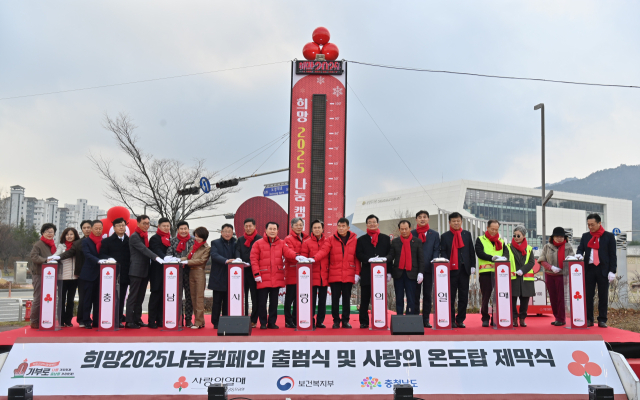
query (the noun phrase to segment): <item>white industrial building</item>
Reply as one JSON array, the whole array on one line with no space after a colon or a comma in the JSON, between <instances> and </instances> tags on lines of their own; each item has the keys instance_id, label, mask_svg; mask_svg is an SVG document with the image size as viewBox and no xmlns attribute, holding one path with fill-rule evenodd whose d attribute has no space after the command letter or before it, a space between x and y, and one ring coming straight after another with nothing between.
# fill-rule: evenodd
<instances>
[{"instance_id":1,"label":"white industrial building","mask_svg":"<svg viewBox=\"0 0 640 400\"><path fill-rule=\"evenodd\" d=\"M353 220L353 224L362 230L366 229L365 218L372 213L379 217L382 231L388 233L394 231L398 221L403 218L413 221L417 211L424 209L430 213L430 227L444 232L449 226L437 227L439 209L448 212L459 211L463 216L487 220L494 219L505 222L520 222L528 229L528 242L535 246L540 244L539 238L541 226L541 189L465 180L459 180L420 187L365 196L357 199ZM611 232L616 228L623 232L632 230L632 201L621 199L554 191L554 195L546 207L546 232L547 238L552 232L553 228L559 226L573 231L574 238L587 231L586 216L591 213L598 213L602 219L604 228ZM631 241L631 231L627 238Z\"/></svg>"}]
</instances>

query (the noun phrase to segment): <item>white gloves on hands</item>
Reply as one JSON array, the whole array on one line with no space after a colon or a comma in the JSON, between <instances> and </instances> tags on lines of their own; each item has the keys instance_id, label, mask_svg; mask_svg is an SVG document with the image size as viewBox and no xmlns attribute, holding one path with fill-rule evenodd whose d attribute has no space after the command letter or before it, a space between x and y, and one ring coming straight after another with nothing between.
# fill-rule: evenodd
<instances>
[{"instance_id":1,"label":"white gloves on hands","mask_svg":"<svg viewBox=\"0 0 640 400\"><path fill-rule=\"evenodd\" d=\"M418 273L417 278L417 283L420 284L423 282L424 277L422 273Z\"/></svg>"},{"instance_id":2,"label":"white gloves on hands","mask_svg":"<svg viewBox=\"0 0 640 400\"><path fill-rule=\"evenodd\" d=\"M449 260L445 258L439 257L437 258L435 258L431 261L432 263L437 262L443 263L445 262L449 262Z\"/></svg>"},{"instance_id":3,"label":"white gloves on hands","mask_svg":"<svg viewBox=\"0 0 640 400\"><path fill-rule=\"evenodd\" d=\"M523 272L521 270L517 270L516 273L516 275L521 276L523 276Z\"/></svg>"},{"instance_id":4,"label":"white gloves on hands","mask_svg":"<svg viewBox=\"0 0 640 400\"><path fill-rule=\"evenodd\" d=\"M170 256L166 256L165 255L164 260L166 263L170 263L173 262L173 258L175 257Z\"/></svg>"},{"instance_id":5,"label":"white gloves on hands","mask_svg":"<svg viewBox=\"0 0 640 400\"><path fill-rule=\"evenodd\" d=\"M378 256L371 258L367 261L370 263L380 263L385 262L388 260L384 257L376 257Z\"/></svg>"},{"instance_id":6,"label":"white gloves on hands","mask_svg":"<svg viewBox=\"0 0 640 400\"><path fill-rule=\"evenodd\" d=\"M262 278L260 276L256 276L258 277L255 277L255 281L259 283L262 282Z\"/></svg>"},{"instance_id":7,"label":"white gloves on hands","mask_svg":"<svg viewBox=\"0 0 640 400\"><path fill-rule=\"evenodd\" d=\"M505 257L503 256L493 256L491 261L504 262L509 260Z\"/></svg>"},{"instance_id":8,"label":"white gloves on hands","mask_svg":"<svg viewBox=\"0 0 640 400\"><path fill-rule=\"evenodd\" d=\"M392 275L391 274L387 274L387 282L391 282L392 279Z\"/></svg>"},{"instance_id":9,"label":"white gloves on hands","mask_svg":"<svg viewBox=\"0 0 640 400\"><path fill-rule=\"evenodd\" d=\"M359 275L355 275L355 284L356 284L360 281L360 277Z\"/></svg>"},{"instance_id":10,"label":"white gloves on hands","mask_svg":"<svg viewBox=\"0 0 640 400\"><path fill-rule=\"evenodd\" d=\"M57 255L52 255L47 258L47 261L55 261L60 260L60 257Z\"/></svg>"},{"instance_id":11,"label":"white gloves on hands","mask_svg":"<svg viewBox=\"0 0 640 400\"><path fill-rule=\"evenodd\" d=\"M575 256L568 256L564 258L566 259L564 260L572 261L577 260L579 259Z\"/></svg>"},{"instance_id":12,"label":"white gloves on hands","mask_svg":"<svg viewBox=\"0 0 640 400\"><path fill-rule=\"evenodd\" d=\"M311 258L307 258L307 262L311 263L315 263L315 259Z\"/></svg>"},{"instance_id":13,"label":"white gloves on hands","mask_svg":"<svg viewBox=\"0 0 640 400\"><path fill-rule=\"evenodd\" d=\"M608 277L609 283L611 283L616 279L616 275L614 273L610 272L609 271Z\"/></svg>"},{"instance_id":14,"label":"white gloves on hands","mask_svg":"<svg viewBox=\"0 0 640 400\"><path fill-rule=\"evenodd\" d=\"M295 257L296 261L301 262L299 263L303 263L307 262L307 258L303 256L299 255Z\"/></svg>"},{"instance_id":15,"label":"white gloves on hands","mask_svg":"<svg viewBox=\"0 0 640 400\"><path fill-rule=\"evenodd\" d=\"M475 275L476 271L476 269L477 268L473 267L471 269L471 275Z\"/></svg>"},{"instance_id":16,"label":"white gloves on hands","mask_svg":"<svg viewBox=\"0 0 640 400\"><path fill-rule=\"evenodd\" d=\"M553 273L557 273L561 272L561 269L555 266L551 266L551 270Z\"/></svg>"},{"instance_id":17,"label":"white gloves on hands","mask_svg":"<svg viewBox=\"0 0 640 400\"><path fill-rule=\"evenodd\" d=\"M585 259L584 258L583 255L579 254L577 254L575 255L576 259L581 260L581 261Z\"/></svg>"},{"instance_id":18,"label":"white gloves on hands","mask_svg":"<svg viewBox=\"0 0 640 400\"><path fill-rule=\"evenodd\" d=\"M100 264L104 264L108 263L108 260L106 259L101 259L97 262Z\"/></svg>"},{"instance_id":19,"label":"white gloves on hands","mask_svg":"<svg viewBox=\"0 0 640 400\"><path fill-rule=\"evenodd\" d=\"M156 257L155 261L156 259L156 263L157 262L160 264L164 264L165 262L162 258L158 257Z\"/></svg>"},{"instance_id":20,"label":"white gloves on hands","mask_svg":"<svg viewBox=\"0 0 640 400\"><path fill-rule=\"evenodd\" d=\"M180 265L181 264L187 265L188 264L188 260L183 260L185 261L180 261Z\"/></svg>"},{"instance_id":21,"label":"white gloves on hands","mask_svg":"<svg viewBox=\"0 0 640 400\"><path fill-rule=\"evenodd\" d=\"M107 262L108 261L110 263L116 263L116 260L113 258L108 258Z\"/></svg>"},{"instance_id":22,"label":"white gloves on hands","mask_svg":"<svg viewBox=\"0 0 640 400\"><path fill-rule=\"evenodd\" d=\"M500 256L493 256L492 259L492 261L497 261L499 257Z\"/></svg>"}]
</instances>

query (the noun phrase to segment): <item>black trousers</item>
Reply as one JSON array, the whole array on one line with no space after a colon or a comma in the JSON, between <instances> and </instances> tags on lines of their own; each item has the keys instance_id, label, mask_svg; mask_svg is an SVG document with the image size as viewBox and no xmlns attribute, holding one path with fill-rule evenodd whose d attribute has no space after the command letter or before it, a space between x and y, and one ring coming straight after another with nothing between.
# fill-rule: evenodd
<instances>
[{"instance_id":1,"label":"black trousers","mask_svg":"<svg viewBox=\"0 0 640 400\"><path fill-rule=\"evenodd\" d=\"M99 279L95 279L94 281L83 281L83 288L84 294L83 298L84 302L83 313L83 321L85 325L90 324L94 327L98 327L99 315ZM91 316L92 308L93 310L93 322Z\"/></svg>"},{"instance_id":2,"label":"black trousers","mask_svg":"<svg viewBox=\"0 0 640 400\"><path fill-rule=\"evenodd\" d=\"M184 308L184 320L185 326L191 326L192 322L193 310L190 288L190 278L189 276L190 272L190 268L182 268L182 274L183 283L182 283L184 294L182 301Z\"/></svg>"},{"instance_id":3,"label":"black trousers","mask_svg":"<svg viewBox=\"0 0 640 400\"><path fill-rule=\"evenodd\" d=\"M245 316L250 316L251 323L257 323L258 319L258 305L257 284L254 279L251 271L251 267L248 267L249 272L245 266L244 294L245 300ZM249 296L250 294L252 306L251 312L249 315Z\"/></svg>"},{"instance_id":4,"label":"black trousers","mask_svg":"<svg viewBox=\"0 0 640 400\"><path fill-rule=\"evenodd\" d=\"M297 285L293 284L288 284L290 285L286 285L286 290L284 304L284 309L285 323L289 323L297 325L297 303L296 299L297 295Z\"/></svg>"},{"instance_id":5,"label":"black trousers","mask_svg":"<svg viewBox=\"0 0 640 400\"><path fill-rule=\"evenodd\" d=\"M127 296L127 291L129 288L129 282L120 282L119 287L119 322L124 324L125 320L124 311L125 303Z\"/></svg>"},{"instance_id":6,"label":"black trousers","mask_svg":"<svg viewBox=\"0 0 640 400\"><path fill-rule=\"evenodd\" d=\"M522 320L526 318L529 304L530 297L519 297L520 301L520 307L517 311L517 303L518 297L512 295L512 307L513 317L514 321L517 318L522 319Z\"/></svg>"},{"instance_id":7,"label":"black trousers","mask_svg":"<svg viewBox=\"0 0 640 400\"><path fill-rule=\"evenodd\" d=\"M466 270L452 270L450 277L450 289L451 311L451 320L457 323L463 323L466 318L466 312L468 304L469 288L469 284L470 276L466 274ZM455 312L455 305L456 295L458 300L457 316Z\"/></svg>"},{"instance_id":8,"label":"black trousers","mask_svg":"<svg viewBox=\"0 0 640 400\"><path fill-rule=\"evenodd\" d=\"M83 323L84 313L83 311L84 307L84 291L83 287L84 281L80 279L77 280L78 284L78 294L79 298L77 311L76 312L76 322L80 324Z\"/></svg>"},{"instance_id":9,"label":"black trousers","mask_svg":"<svg viewBox=\"0 0 640 400\"><path fill-rule=\"evenodd\" d=\"M212 308L211 321L215 328L219 324L220 315L224 316L228 316L228 295L226 291L219 291L213 290L212 299Z\"/></svg>"},{"instance_id":10,"label":"black trousers","mask_svg":"<svg viewBox=\"0 0 640 400\"><path fill-rule=\"evenodd\" d=\"M420 298L421 292L423 293L422 308L423 322L429 322L432 305L433 279L433 272L429 273L424 273L424 279L422 284L417 285L416 294L416 314L419 314Z\"/></svg>"},{"instance_id":11,"label":"black trousers","mask_svg":"<svg viewBox=\"0 0 640 400\"><path fill-rule=\"evenodd\" d=\"M332 295L332 315L334 323L341 323L341 319L343 323L348 323L350 319L350 302L353 283L347 282L334 282L330 284ZM342 320L340 315L339 302L342 297Z\"/></svg>"},{"instance_id":12,"label":"black trousers","mask_svg":"<svg viewBox=\"0 0 640 400\"><path fill-rule=\"evenodd\" d=\"M151 291L148 306L148 324L154 324L154 323L158 326L162 326L163 320L163 300L164 288L159 289Z\"/></svg>"},{"instance_id":13,"label":"black trousers","mask_svg":"<svg viewBox=\"0 0 640 400\"><path fill-rule=\"evenodd\" d=\"M493 289L494 281L494 272L485 272L483 273L479 273L479 282L481 294L481 317L483 322L493 320L492 316L488 313L488 306L490 302Z\"/></svg>"},{"instance_id":14,"label":"black trousers","mask_svg":"<svg viewBox=\"0 0 640 400\"><path fill-rule=\"evenodd\" d=\"M72 322L76 289L78 285L78 279L74 279L70 280L63 280L62 299L62 311L61 322L67 324L71 324Z\"/></svg>"},{"instance_id":15,"label":"black trousers","mask_svg":"<svg viewBox=\"0 0 640 400\"><path fill-rule=\"evenodd\" d=\"M142 307L148 283L148 278L130 276L130 292L126 304L127 312L126 319L126 323L141 323Z\"/></svg>"},{"instance_id":16,"label":"black trousers","mask_svg":"<svg viewBox=\"0 0 640 400\"><path fill-rule=\"evenodd\" d=\"M269 288L257 289L258 295L258 313L261 326L264 326L268 324L275 324L277 320L277 314L279 287ZM268 314L267 313L267 301L269 301Z\"/></svg>"},{"instance_id":17,"label":"black trousers","mask_svg":"<svg viewBox=\"0 0 640 400\"><path fill-rule=\"evenodd\" d=\"M598 322L607 322L608 296L609 282L607 276L603 276L601 267L591 264L585 265L585 282L586 286L585 290L586 294L586 304L587 320L594 321L594 305L595 289L598 288L598 297L599 301L598 308Z\"/></svg>"},{"instance_id":18,"label":"black trousers","mask_svg":"<svg viewBox=\"0 0 640 400\"><path fill-rule=\"evenodd\" d=\"M317 316L315 320L315 324L324 323L326 312L326 303L328 290L328 286L313 286L312 291L312 312L314 317L316 314L316 304L318 305ZM316 303L316 296L318 298Z\"/></svg>"},{"instance_id":19,"label":"black trousers","mask_svg":"<svg viewBox=\"0 0 640 400\"><path fill-rule=\"evenodd\" d=\"M368 313L371 301L371 285L361 285L361 297L359 313L359 321L361 325L370 325L369 313Z\"/></svg>"}]
</instances>

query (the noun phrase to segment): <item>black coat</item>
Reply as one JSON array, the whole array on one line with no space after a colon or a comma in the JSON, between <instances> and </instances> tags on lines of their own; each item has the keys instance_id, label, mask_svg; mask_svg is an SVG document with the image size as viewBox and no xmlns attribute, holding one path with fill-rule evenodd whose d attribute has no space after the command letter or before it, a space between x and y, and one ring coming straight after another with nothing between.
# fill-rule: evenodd
<instances>
[{"instance_id":1,"label":"black coat","mask_svg":"<svg viewBox=\"0 0 640 400\"><path fill-rule=\"evenodd\" d=\"M617 269L616 237L610 232L605 231L599 241L599 248L598 252L600 263L597 267L589 263L592 250L588 245L588 243L592 238L591 233L589 232L583 234L579 245L576 254L580 254L584 256L584 264L590 268L600 268L602 275L607 276L609 272L616 273Z\"/></svg>"},{"instance_id":2,"label":"black coat","mask_svg":"<svg viewBox=\"0 0 640 400\"><path fill-rule=\"evenodd\" d=\"M365 234L357 239L356 250L356 257L361 262L360 285L367 286L371 285L371 269L369 259L377 256L382 257L386 257L391 250L391 241L389 236L384 234L380 233L378 237L378 242L375 248L371 242L371 236ZM389 260L387 263L389 271L392 264Z\"/></svg>"},{"instance_id":3,"label":"black coat","mask_svg":"<svg viewBox=\"0 0 640 400\"><path fill-rule=\"evenodd\" d=\"M462 230L461 234L464 246L458 250L458 257L459 265L464 264L464 269L469 276L471 273L471 268L476 268L476 254L471 234L467 230ZM451 254L452 244L454 236L450 230L441 235L440 242L440 256L451 260Z\"/></svg>"},{"instance_id":4,"label":"black coat","mask_svg":"<svg viewBox=\"0 0 640 400\"><path fill-rule=\"evenodd\" d=\"M82 248L84 255L85 260L79 278L85 281L94 281L98 279L100 270L99 262L100 258L95 243L89 238L85 238L87 239L82 240Z\"/></svg>"},{"instance_id":5,"label":"black coat","mask_svg":"<svg viewBox=\"0 0 640 400\"><path fill-rule=\"evenodd\" d=\"M416 280L418 273L422 273L424 276L425 270L425 262L422 249L422 243L420 239L411 236L411 240L410 244L411 250L412 266L410 271L407 271L407 275L409 279ZM401 258L402 246L402 241L400 237L392 239L390 252L387 256L388 261L391 265L389 271L394 279L398 279L402 277L403 270L399 268Z\"/></svg>"},{"instance_id":6,"label":"black coat","mask_svg":"<svg viewBox=\"0 0 640 400\"><path fill-rule=\"evenodd\" d=\"M152 259L149 270L150 291L154 291L163 290L163 275L164 269L163 265ZM156 234L149 239L149 249L160 258L164 259L170 246L165 246L162 242L161 236Z\"/></svg>"},{"instance_id":7,"label":"black coat","mask_svg":"<svg viewBox=\"0 0 640 400\"><path fill-rule=\"evenodd\" d=\"M440 237L438 233L433 229L429 229L426 234L426 242L422 244L424 260L425 260L425 273L431 275L432 275L433 271L433 265L431 261L439 256L440 252ZM412 235L420 240L418 232L415 229L411 231Z\"/></svg>"},{"instance_id":8,"label":"black coat","mask_svg":"<svg viewBox=\"0 0 640 400\"><path fill-rule=\"evenodd\" d=\"M108 237L102 240L100 255L101 259L113 258L117 261L117 265L119 276L119 282L123 285L127 285L130 283L129 276L130 256L129 239L125 233L123 241L115 233Z\"/></svg>"},{"instance_id":9,"label":"black coat","mask_svg":"<svg viewBox=\"0 0 640 400\"><path fill-rule=\"evenodd\" d=\"M246 240L244 236L242 236L237 240L235 254L235 258L241 258L245 263L250 263L250 254L254 244L263 237L257 234L253 241L250 245L250 247L246 247L245 244ZM254 280L252 269L250 265L244 267L244 281L245 287L251 284L250 280Z\"/></svg>"},{"instance_id":10,"label":"black coat","mask_svg":"<svg viewBox=\"0 0 640 400\"><path fill-rule=\"evenodd\" d=\"M212 241L210 254L211 258L211 268L208 288L215 291L228 291L228 266L226 262L227 260L236 258L236 238L227 241L222 238Z\"/></svg>"}]
</instances>

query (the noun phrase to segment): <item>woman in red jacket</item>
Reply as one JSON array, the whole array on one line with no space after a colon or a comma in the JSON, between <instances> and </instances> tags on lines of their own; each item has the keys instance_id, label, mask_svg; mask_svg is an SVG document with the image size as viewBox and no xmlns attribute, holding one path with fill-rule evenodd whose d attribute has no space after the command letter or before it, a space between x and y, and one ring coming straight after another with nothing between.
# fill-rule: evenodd
<instances>
[{"instance_id":1,"label":"woman in red jacket","mask_svg":"<svg viewBox=\"0 0 640 400\"><path fill-rule=\"evenodd\" d=\"M326 304L328 284L329 268L329 257L315 262L312 267L312 310L314 317L316 310L316 296L319 296L318 301L318 313L314 325L317 328L327 328L323 323L326 315ZM310 238L302 243L301 255L305 257L312 258L320 251L326 241L323 233L324 229L323 221L318 220L312 221Z\"/></svg>"},{"instance_id":2,"label":"woman in red jacket","mask_svg":"<svg viewBox=\"0 0 640 400\"><path fill-rule=\"evenodd\" d=\"M325 243L320 251L318 251L314 257L315 261L320 261L329 256L330 256L329 276L329 282L332 294L332 314L334 322L332 329L336 329L340 328L340 322L342 321L342 327L350 329L353 327L349 324L350 314L350 303L352 286L360 281L360 263L356 256L357 235L349 230L349 221L345 218L340 218L337 224L337 233L326 239ZM342 296L342 320L340 319L339 302Z\"/></svg>"},{"instance_id":3,"label":"woman in red jacket","mask_svg":"<svg viewBox=\"0 0 640 400\"><path fill-rule=\"evenodd\" d=\"M260 329L276 329L280 328L276 325L277 315L278 293L280 288L285 286L285 279L283 257L289 259L295 259L298 255L286 246L285 242L278 237L278 224L274 222L268 222L266 225L266 231L262 239L255 242L250 254L252 272L257 283L258 297L258 311L260 323ZM267 317L267 298L269 301L269 311Z\"/></svg>"},{"instance_id":4,"label":"woman in red jacket","mask_svg":"<svg viewBox=\"0 0 640 400\"><path fill-rule=\"evenodd\" d=\"M297 312L297 303L296 299L297 289L297 259L285 259L285 275L286 291L284 305L285 328L296 328ZM285 244L291 249L300 255L303 243L309 239L309 235L304 232L304 221L300 218L296 217L291 220L291 233L285 239ZM293 307L293 313L291 310Z\"/></svg>"}]
</instances>

